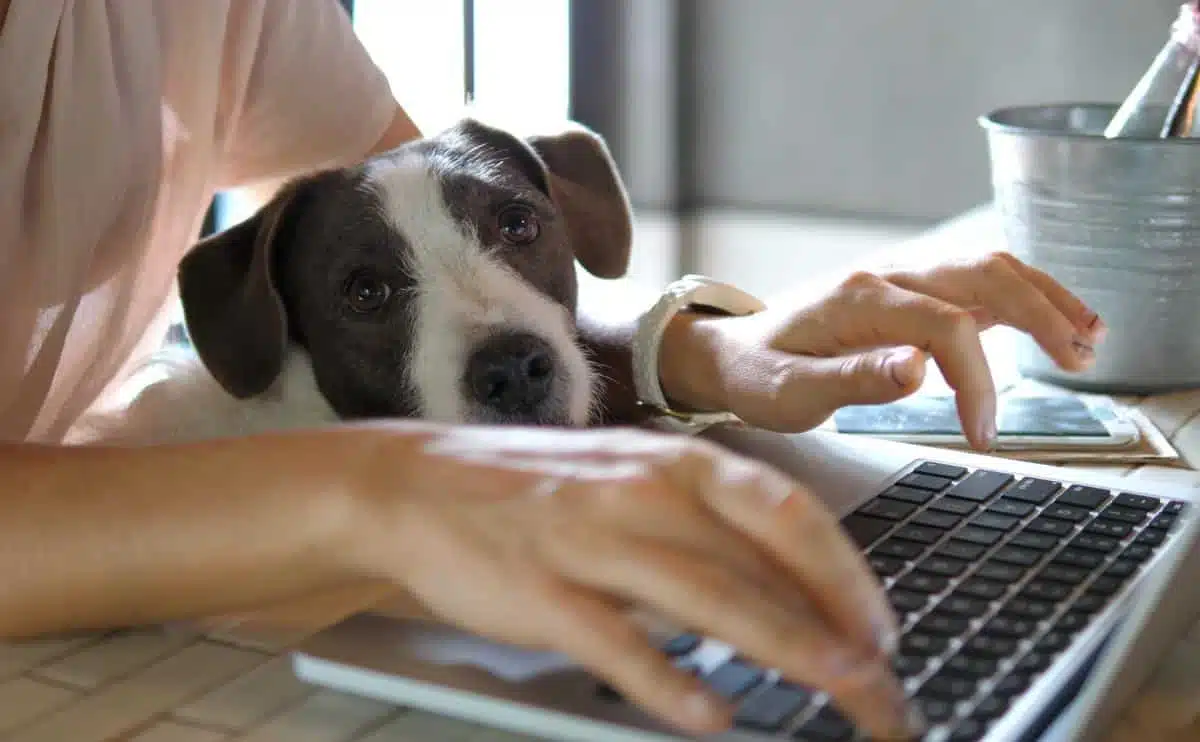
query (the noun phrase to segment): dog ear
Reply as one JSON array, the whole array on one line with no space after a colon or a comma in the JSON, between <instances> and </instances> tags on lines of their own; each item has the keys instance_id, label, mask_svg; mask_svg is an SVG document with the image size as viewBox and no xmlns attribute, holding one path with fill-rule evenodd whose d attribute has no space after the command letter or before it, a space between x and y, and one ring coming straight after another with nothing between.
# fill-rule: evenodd
<instances>
[{"instance_id":1,"label":"dog ear","mask_svg":"<svg viewBox=\"0 0 1200 742\"><path fill-rule=\"evenodd\" d=\"M237 398L255 397L270 387L281 371L288 343L289 334L285 309L275 283L274 252L298 189L289 183L270 203L242 222L197 243L184 257L178 271L179 290L187 331L204 365L225 390Z\"/></svg>"},{"instance_id":2,"label":"dog ear","mask_svg":"<svg viewBox=\"0 0 1200 742\"><path fill-rule=\"evenodd\" d=\"M529 137L527 142L547 166L549 194L564 215L576 259L592 274L601 278L620 278L628 269L633 240L632 211L628 196L615 163L603 138L578 124L558 134Z\"/></svg>"}]
</instances>

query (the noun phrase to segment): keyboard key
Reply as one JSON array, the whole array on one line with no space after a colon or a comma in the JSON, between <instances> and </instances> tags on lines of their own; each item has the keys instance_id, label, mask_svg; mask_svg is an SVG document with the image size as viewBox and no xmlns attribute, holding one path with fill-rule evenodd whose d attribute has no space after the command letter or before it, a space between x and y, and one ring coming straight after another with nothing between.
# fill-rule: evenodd
<instances>
[{"instance_id":1,"label":"keyboard key","mask_svg":"<svg viewBox=\"0 0 1200 742\"><path fill-rule=\"evenodd\" d=\"M1036 622L1024 619L1001 615L997 615L987 622L979 633L997 637L1020 639L1028 637L1034 633L1037 627Z\"/></svg>"},{"instance_id":2,"label":"keyboard key","mask_svg":"<svg viewBox=\"0 0 1200 742\"><path fill-rule=\"evenodd\" d=\"M1119 546L1119 540L1109 536L1102 536L1091 533L1085 532L1078 535L1070 542L1070 546L1074 548L1100 552L1105 554L1110 553Z\"/></svg>"},{"instance_id":3,"label":"keyboard key","mask_svg":"<svg viewBox=\"0 0 1200 742\"><path fill-rule=\"evenodd\" d=\"M1018 642L1010 638L977 634L967 641L962 650L964 654L989 658L1002 659L1014 653L1018 646Z\"/></svg>"},{"instance_id":4,"label":"keyboard key","mask_svg":"<svg viewBox=\"0 0 1200 742\"><path fill-rule=\"evenodd\" d=\"M955 526L961 521L961 517L951 513L928 510L928 509L917 514L910 522L916 525L947 530Z\"/></svg>"},{"instance_id":5,"label":"keyboard key","mask_svg":"<svg viewBox=\"0 0 1200 742\"><path fill-rule=\"evenodd\" d=\"M905 565L905 561L895 558L886 556L872 555L868 557L869 565L878 577L888 577L893 576L902 571Z\"/></svg>"},{"instance_id":6,"label":"keyboard key","mask_svg":"<svg viewBox=\"0 0 1200 742\"><path fill-rule=\"evenodd\" d=\"M988 580L976 578L971 578L961 583L958 588L958 592L968 596L990 600L996 599L1003 595L1007 590L1006 584Z\"/></svg>"},{"instance_id":7,"label":"keyboard key","mask_svg":"<svg viewBox=\"0 0 1200 742\"><path fill-rule=\"evenodd\" d=\"M945 534L944 530L936 529L913 525L904 525L893 533L893 538L911 541L926 545L933 544L942 538Z\"/></svg>"},{"instance_id":8,"label":"keyboard key","mask_svg":"<svg viewBox=\"0 0 1200 742\"><path fill-rule=\"evenodd\" d=\"M944 637L926 634L915 631L910 631L901 638L899 653L908 655L930 657L937 656L944 652L950 641Z\"/></svg>"},{"instance_id":9,"label":"keyboard key","mask_svg":"<svg viewBox=\"0 0 1200 742\"><path fill-rule=\"evenodd\" d=\"M959 540L965 541L986 546L990 546L999 541L1003 534L998 531L970 526L966 526L953 533L953 538Z\"/></svg>"},{"instance_id":10,"label":"keyboard key","mask_svg":"<svg viewBox=\"0 0 1200 742\"><path fill-rule=\"evenodd\" d=\"M976 680L968 677L939 674L928 679L922 686L918 694L930 698L937 698L952 702L965 700L974 695L978 685Z\"/></svg>"},{"instance_id":11,"label":"keyboard key","mask_svg":"<svg viewBox=\"0 0 1200 742\"><path fill-rule=\"evenodd\" d=\"M930 504L929 509L942 512L946 512L962 516L970 513L978 508L978 504L972 501L951 497L942 497Z\"/></svg>"},{"instance_id":12,"label":"keyboard key","mask_svg":"<svg viewBox=\"0 0 1200 742\"><path fill-rule=\"evenodd\" d=\"M988 500L1013 481L1014 477L1009 474L984 470L977 470L951 487L946 494L964 499L980 502Z\"/></svg>"},{"instance_id":13,"label":"keyboard key","mask_svg":"<svg viewBox=\"0 0 1200 742\"><path fill-rule=\"evenodd\" d=\"M1076 567L1063 564L1054 564L1052 563L1041 570L1038 575L1038 579L1064 583L1073 586L1081 584L1090 574L1089 570L1080 567Z\"/></svg>"},{"instance_id":14,"label":"keyboard key","mask_svg":"<svg viewBox=\"0 0 1200 742\"><path fill-rule=\"evenodd\" d=\"M1059 543L1059 539L1048 534L1032 532L1026 530L1016 534L1009 540L1008 545L1031 549L1044 552L1055 548Z\"/></svg>"},{"instance_id":15,"label":"keyboard key","mask_svg":"<svg viewBox=\"0 0 1200 742\"><path fill-rule=\"evenodd\" d=\"M1176 523L1176 516L1169 514L1160 514L1154 518L1151 522L1147 524L1147 528L1162 530L1168 530Z\"/></svg>"},{"instance_id":16,"label":"keyboard key","mask_svg":"<svg viewBox=\"0 0 1200 742\"><path fill-rule=\"evenodd\" d=\"M771 732L777 731L789 720L810 703L812 696L811 691L789 684L782 683L767 688L747 699L736 711L734 720L736 724L760 731Z\"/></svg>"},{"instance_id":17,"label":"keyboard key","mask_svg":"<svg viewBox=\"0 0 1200 742\"><path fill-rule=\"evenodd\" d=\"M852 540L861 548L865 548L873 543L890 530L894 526L894 522L862 515L856 513L848 516L841 521L842 526Z\"/></svg>"},{"instance_id":18,"label":"keyboard key","mask_svg":"<svg viewBox=\"0 0 1200 742\"><path fill-rule=\"evenodd\" d=\"M889 520L898 521L905 519L916 510L916 505L895 500L884 497L880 497L873 500L856 511L860 514Z\"/></svg>"},{"instance_id":19,"label":"keyboard key","mask_svg":"<svg viewBox=\"0 0 1200 742\"><path fill-rule=\"evenodd\" d=\"M1095 593L1086 593L1073 602L1070 609L1076 612L1092 614L1103 608L1108 601L1108 597Z\"/></svg>"},{"instance_id":20,"label":"keyboard key","mask_svg":"<svg viewBox=\"0 0 1200 742\"><path fill-rule=\"evenodd\" d=\"M1041 533L1060 537L1072 533L1074 529L1071 523L1044 517L1038 517L1029 523L1025 528L1026 531L1037 533Z\"/></svg>"},{"instance_id":21,"label":"keyboard key","mask_svg":"<svg viewBox=\"0 0 1200 742\"><path fill-rule=\"evenodd\" d=\"M1040 504L1044 502L1061 488L1060 483L1034 478L1025 478L1005 493L1005 497L1011 498L1035 504Z\"/></svg>"},{"instance_id":22,"label":"keyboard key","mask_svg":"<svg viewBox=\"0 0 1200 742\"><path fill-rule=\"evenodd\" d=\"M1010 698L1006 697L1001 697L989 696L980 700L971 713L971 720L981 722L991 721L1003 715L1010 704Z\"/></svg>"},{"instance_id":23,"label":"keyboard key","mask_svg":"<svg viewBox=\"0 0 1200 742\"><path fill-rule=\"evenodd\" d=\"M1132 530L1130 525L1114 521L1095 520L1087 525L1084 529L1084 533L1107 536L1119 539L1125 538Z\"/></svg>"},{"instance_id":24,"label":"keyboard key","mask_svg":"<svg viewBox=\"0 0 1200 742\"><path fill-rule=\"evenodd\" d=\"M1118 495L1114 501L1114 505L1139 510L1152 512L1160 508L1161 502L1158 498L1146 496L1123 493Z\"/></svg>"},{"instance_id":25,"label":"keyboard key","mask_svg":"<svg viewBox=\"0 0 1200 742\"><path fill-rule=\"evenodd\" d=\"M987 723L973 719L966 719L953 730L947 739L947 742L977 742L984 737L987 727Z\"/></svg>"},{"instance_id":26,"label":"keyboard key","mask_svg":"<svg viewBox=\"0 0 1200 742\"><path fill-rule=\"evenodd\" d=\"M1054 613L1055 607L1053 603L1021 596L1017 596L1005 604L1001 610L1001 614L1021 617L1033 620L1044 620Z\"/></svg>"},{"instance_id":27,"label":"keyboard key","mask_svg":"<svg viewBox=\"0 0 1200 742\"><path fill-rule=\"evenodd\" d=\"M984 615L990 607L987 601L955 593L940 601L937 610L968 618L974 618Z\"/></svg>"},{"instance_id":28,"label":"keyboard key","mask_svg":"<svg viewBox=\"0 0 1200 742\"><path fill-rule=\"evenodd\" d=\"M1134 543L1150 546L1159 546L1165 541L1165 532L1153 529L1144 530L1135 538Z\"/></svg>"},{"instance_id":29,"label":"keyboard key","mask_svg":"<svg viewBox=\"0 0 1200 742\"><path fill-rule=\"evenodd\" d=\"M969 623L966 619L948 614L936 611L926 616L913 627L917 631L934 635L954 637L960 635L968 629Z\"/></svg>"},{"instance_id":30,"label":"keyboard key","mask_svg":"<svg viewBox=\"0 0 1200 742\"><path fill-rule=\"evenodd\" d=\"M1052 655L1058 654L1067 648L1070 644L1072 639L1072 635L1065 632L1051 630L1041 637L1038 641L1035 647L1035 651L1046 653Z\"/></svg>"},{"instance_id":31,"label":"keyboard key","mask_svg":"<svg viewBox=\"0 0 1200 742\"><path fill-rule=\"evenodd\" d=\"M1135 543L1129 546L1121 552L1120 559L1127 559L1139 562L1143 562L1153 555L1153 550L1149 545Z\"/></svg>"},{"instance_id":32,"label":"keyboard key","mask_svg":"<svg viewBox=\"0 0 1200 742\"><path fill-rule=\"evenodd\" d=\"M714 692L728 699L735 699L745 694L760 683L765 677L764 671L759 668L748 665L733 658L715 669L704 678Z\"/></svg>"},{"instance_id":33,"label":"keyboard key","mask_svg":"<svg viewBox=\"0 0 1200 742\"><path fill-rule=\"evenodd\" d=\"M1074 590L1074 586L1040 580L1034 580L1026 585L1021 591L1021 595L1030 599L1055 602L1065 600Z\"/></svg>"},{"instance_id":34,"label":"keyboard key","mask_svg":"<svg viewBox=\"0 0 1200 742\"><path fill-rule=\"evenodd\" d=\"M950 485L950 480L941 477L933 476L921 473L912 473L904 477L898 481L897 485L917 489L921 489L933 492L940 492Z\"/></svg>"},{"instance_id":35,"label":"keyboard key","mask_svg":"<svg viewBox=\"0 0 1200 742\"><path fill-rule=\"evenodd\" d=\"M1005 497L995 501L987 507L986 512L1002 515L1023 518L1031 514L1036 509L1033 504L1010 498Z\"/></svg>"},{"instance_id":36,"label":"keyboard key","mask_svg":"<svg viewBox=\"0 0 1200 742\"><path fill-rule=\"evenodd\" d=\"M888 596L889 602L892 607L897 613L904 614L920 611L928 604L928 595L922 594L900 589L894 588L888 591Z\"/></svg>"},{"instance_id":37,"label":"keyboard key","mask_svg":"<svg viewBox=\"0 0 1200 742\"><path fill-rule=\"evenodd\" d=\"M1086 509L1068 505L1053 503L1043 509L1041 517L1064 521L1071 523L1079 523L1087 519L1090 515L1090 511Z\"/></svg>"},{"instance_id":38,"label":"keyboard key","mask_svg":"<svg viewBox=\"0 0 1200 742\"><path fill-rule=\"evenodd\" d=\"M1070 566L1082 567L1088 569L1094 569L1100 565L1105 559L1104 555L1097 552L1067 547L1062 550L1052 559L1052 563L1063 564Z\"/></svg>"},{"instance_id":39,"label":"keyboard key","mask_svg":"<svg viewBox=\"0 0 1200 742\"><path fill-rule=\"evenodd\" d=\"M985 546L958 540L950 539L935 550L934 554L941 556L972 561L976 559L987 550Z\"/></svg>"},{"instance_id":40,"label":"keyboard key","mask_svg":"<svg viewBox=\"0 0 1200 742\"><path fill-rule=\"evenodd\" d=\"M917 564L915 569L919 571L934 575L946 577L957 577L967 569L968 563L962 560L935 555L931 555Z\"/></svg>"},{"instance_id":41,"label":"keyboard key","mask_svg":"<svg viewBox=\"0 0 1200 742\"><path fill-rule=\"evenodd\" d=\"M1117 559L1104 571L1102 576L1112 577L1122 579L1128 578L1137 572L1140 566L1140 562L1124 559Z\"/></svg>"},{"instance_id":42,"label":"keyboard key","mask_svg":"<svg viewBox=\"0 0 1200 742\"><path fill-rule=\"evenodd\" d=\"M947 588L948 582L946 578L934 575L917 572L910 572L896 581L897 587L921 593L936 594Z\"/></svg>"},{"instance_id":43,"label":"keyboard key","mask_svg":"<svg viewBox=\"0 0 1200 742\"><path fill-rule=\"evenodd\" d=\"M994 686L990 695L1002 699L1010 699L1024 692L1031 685L1032 678L1030 674L1018 672L1014 672L1004 677Z\"/></svg>"},{"instance_id":44,"label":"keyboard key","mask_svg":"<svg viewBox=\"0 0 1200 742\"><path fill-rule=\"evenodd\" d=\"M1054 625L1056 631L1068 634L1073 634L1083 630L1090 624L1090 617L1084 614L1073 611L1070 611L1059 618Z\"/></svg>"},{"instance_id":45,"label":"keyboard key","mask_svg":"<svg viewBox=\"0 0 1200 742\"><path fill-rule=\"evenodd\" d=\"M985 511L971 520L970 525L975 527L992 529L1002 531L1006 531L1010 530L1019 523L1019 519L1015 517Z\"/></svg>"},{"instance_id":46,"label":"keyboard key","mask_svg":"<svg viewBox=\"0 0 1200 742\"><path fill-rule=\"evenodd\" d=\"M927 490L908 487L900 485L894 485L880 495L896 501L901 501L915 505L923 505L933 498L935 494Z\"/></svg>"},{"instance_id":47,"label":"keyboard key","mask_svg":"<svg viewBox=\"0 0 1200 742\"><path fill-rule=\"evenodd\" d=\"M1027 570L1023 567L998 561L992 560L979 567L974 574L975 577L996 580L1003 582L1013 582L1019 580Z\"/></svg>"},{"instance_id":48,"label":"keyboard key","mask_svg":"<svg viewBox=\"0 0 1200 742\"><path fill-rule=\"evenodd\" d=\"M1025 654L1014 666L1014 670L1023 673L1035 674L1043 671L1051 665L1053 656L1044 652L1040 652L1035 649Z\"/></svg>"},{"instance_id":49,"label":"keyboard key","mask_svg":"<svg viewBox=\"0 0 1200 742\"><path fill-rule=\"evenodd\" d=\"M1187 505L1182 501L1170 501L1163 509L1164 513L1177 515L1182 512L1183 512Z\"/></svg>"},{"instance_id":50,"label":"keyboard key","mask_svg":"<svg viewBox=\"0 0 1200 742\"><path fill-rule=\"evenodd\" d=\"M1111 596L1116 594L1124 584L1125 580L1117 577L1101 575L1094 579L1087 587L1087 592L1107 596Z\"/></svg>"},{"instance_id":51,"label":"keyboard key","mask_svg":"<svg viewBox=\"0 0 1200 742\"><path fill-rule=\"evenodd\" d=\"M702 641L700 637L690 633L684 633L675 636L665 642L662 647L661 651L670 657L681 657L692 652L700 645Z\"/></svg>"},{"instance_id":52,"label":"keyboard key","mask_svg":"<svg viewBox=\"0 0 1200 742\"><path fill-rule=\"evenodd\" d=\"M925 545L905 540L890 539L875 547L871 552L872 555L878 555L894 557L908 560L912 560L920 556L925 550Z\"/></svg>"},{"instance_id":53,"label":"keyboard key","mask_svg":"<svg viewBox=\"0 0 1200 742\"><path fill-rule=\"evenodd\" d=\"M1028 567L1033 565L1040 561L1043 555L1041 552L1009 546L1004 546L993 553L992 560Z\"/></svg>"},{"instance_id":54,"label":"keyboard key","mask_svg":"<svg viewBox=\"0 0 1200 742\"><path fill-rule=\"evenodd\" d=\"M1080 485L1070 485L1057 500L1058 503L1094 510L1104 504L1111 496L1109 492L1098 488Z\"/></svg>"},{"instance_id":55,"label":"keyboard key","mask_svg":"<svg viewBox=\"0 0 1200 742\"><path fill-rule=\"evenodd\" d=\"M941 672L966 677L981 679L989 677L994 674L999 665L996 659L985 657L977 657L959 653L953 656L943 665Z\"/></svg>"},{"instance_id":56,"label":"keyboard key","mask_svg":"<svg viewBox=\"0 0 1200 742\"><path fill-rule=\"evenodd\" d=\"M960 466L953 465L936 462L923 462L914 471L919 473L951 479L958 479L966 475L967 470Z\"/></svg>"},{"instance_id":57,"label":"keyboard key","mask_svg":"<svg viewBox=\"0 0 1200 742\"><path fill-rule=\"evenodd\" d=\"M954 716L954 704L943 699L931 696L924 696L918 695L915 701L918 708L928 722L934 724L941 724Z\"/></svg>"},{"instance_id":58,"label":"keyboard key","mask_svg":"<svg viewBox=\"0 0 1200 742\"><path fill-rule=\"evenodd\" d=\"M891 661L891 665L895 674L901 678L906 678L915 677L921 674L925 670L928 665L928 660L926 657L903 654L896 654Z\"/></svg>"},{"instance_id":59,"label":"keyboard key","mask_svg":"<svg viewBox=\"0 0 1200 742\"><path fill-rule=\"evenodd\" d=\"M1129 508L1123 508L1115 506L1110 506L1099 513L1098 519L1109 521L1115 521L1135 525L1139 525L1148 518L1148 514L1143 511Z\"/></svg>"},{"instance_id":60,"label":"keyboard key","mask_svg":"<svg viewBox=\"0 0 1200 742\"><path fill-rule=\"evenodd\" d=\"M807 740L816 740L832 742L840 742L851 739L854 732L854 727L841 713L831 706L823 707L797 730L799 738Z\"/></svg>"}]
</instances>

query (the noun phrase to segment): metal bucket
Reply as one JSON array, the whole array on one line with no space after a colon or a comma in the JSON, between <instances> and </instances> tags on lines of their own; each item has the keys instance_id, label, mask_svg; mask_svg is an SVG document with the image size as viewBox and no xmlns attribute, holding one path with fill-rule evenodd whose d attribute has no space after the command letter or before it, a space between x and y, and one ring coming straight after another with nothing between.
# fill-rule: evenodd
<instances>
[{"instance_id":1,"label":"metal bucket","mask_svg":"<svg viewBox=\"0 0 1200 742\"><path fill-rule=\"evenodd\" d=\"M1023 333L1015 342L1018 367L1024 375L1079 390L1125 394L1145 394L1200 387L1200 140L1141 138L1104 139L1102 132L1118 106L1092 103L1002 108L979 119L987 135L996 210L1011 252L1059 280L1096 309L1110 327L1092 368L1084 373L1064 373Z\"/></svg>"}]
</instances>

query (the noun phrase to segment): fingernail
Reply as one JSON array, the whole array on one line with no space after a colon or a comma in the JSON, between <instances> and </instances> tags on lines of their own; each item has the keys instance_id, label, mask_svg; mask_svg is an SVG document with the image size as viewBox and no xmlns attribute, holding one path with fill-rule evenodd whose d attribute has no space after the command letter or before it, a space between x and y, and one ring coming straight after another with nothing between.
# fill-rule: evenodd
<instances>
[{"instance_id":1,"label":"fingernail","mask_svg":"<svg viewBox=\"0 0 1200 742\"><path fill-rule=\"evenodd\" d=\"M996 426L994 415L989 415L984 417L980 425L979 436L986 450L991 450L995 447L997 435Z\"/></svg>"},{"instance_id":2,"label":"fingernail","mask_svg":"<svg viewBox=\"0 0 1200 742\"><path fill-rule=\"evenodd\" d=\"M1095 351L1093 345L1076 337L1072 344L1072 346L1077 356L1084 362L1089 362L1093 360L1095 356Z\"/></svg>"},{"instance_id":3,"label":"fingernail","mask_svg":"<svg viewBox=\"0 0 1200 742\"><path fill-rule=\"evenodd\" d=\"M913 384L916 380L917 373L913 362L916 350L908 349L904 349L891 353L886 362L886 367L893 381L900 387L907 387Z\"/></svg>"},{"instance_id":4,"label":"fingernail","mask_svg":"<svg viewBox=\"0 0 1200 742\"><path fill-rule=\"evenodd\" d=\"M1093 313L1086 324L1086 329L1090 332L1087 334L1092 338L1092 342L1097 343L1106 336L1108 329L1107 325L1102 321L1098 315Z\"/></svg>"}]
</instances>

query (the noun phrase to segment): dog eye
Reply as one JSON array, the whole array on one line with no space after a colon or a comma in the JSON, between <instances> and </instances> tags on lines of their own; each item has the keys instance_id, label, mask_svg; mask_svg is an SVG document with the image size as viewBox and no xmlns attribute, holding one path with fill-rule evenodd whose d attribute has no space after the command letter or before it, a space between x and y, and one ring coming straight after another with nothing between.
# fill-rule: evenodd
<instances>
[{"instance_id":1,"label":"dog eye","mask_svg":"<svg viewBox=\"0 0 1200 742\"><path fill-rule=\"evenodd\" d=\"M498 222L502 238L508 243L514 245L522 245L530 243L538 237L540 229L537 219L533 212L529 207L518 205L506 207L499 215Z\"/></svg>"},{"instance_id":2,"label":"dog eye","mask_svg":"<svg viewBox=\"0 0 1200 742\"><path fill-rule=\"evenodd\" d=\"M365 313L376 311L384 305L392 294L392 289L387 283L378 277L369 273L357 273L347 280L344 290L346 298L351 308L356 312Z\"/></svg>"}]
</instances>

